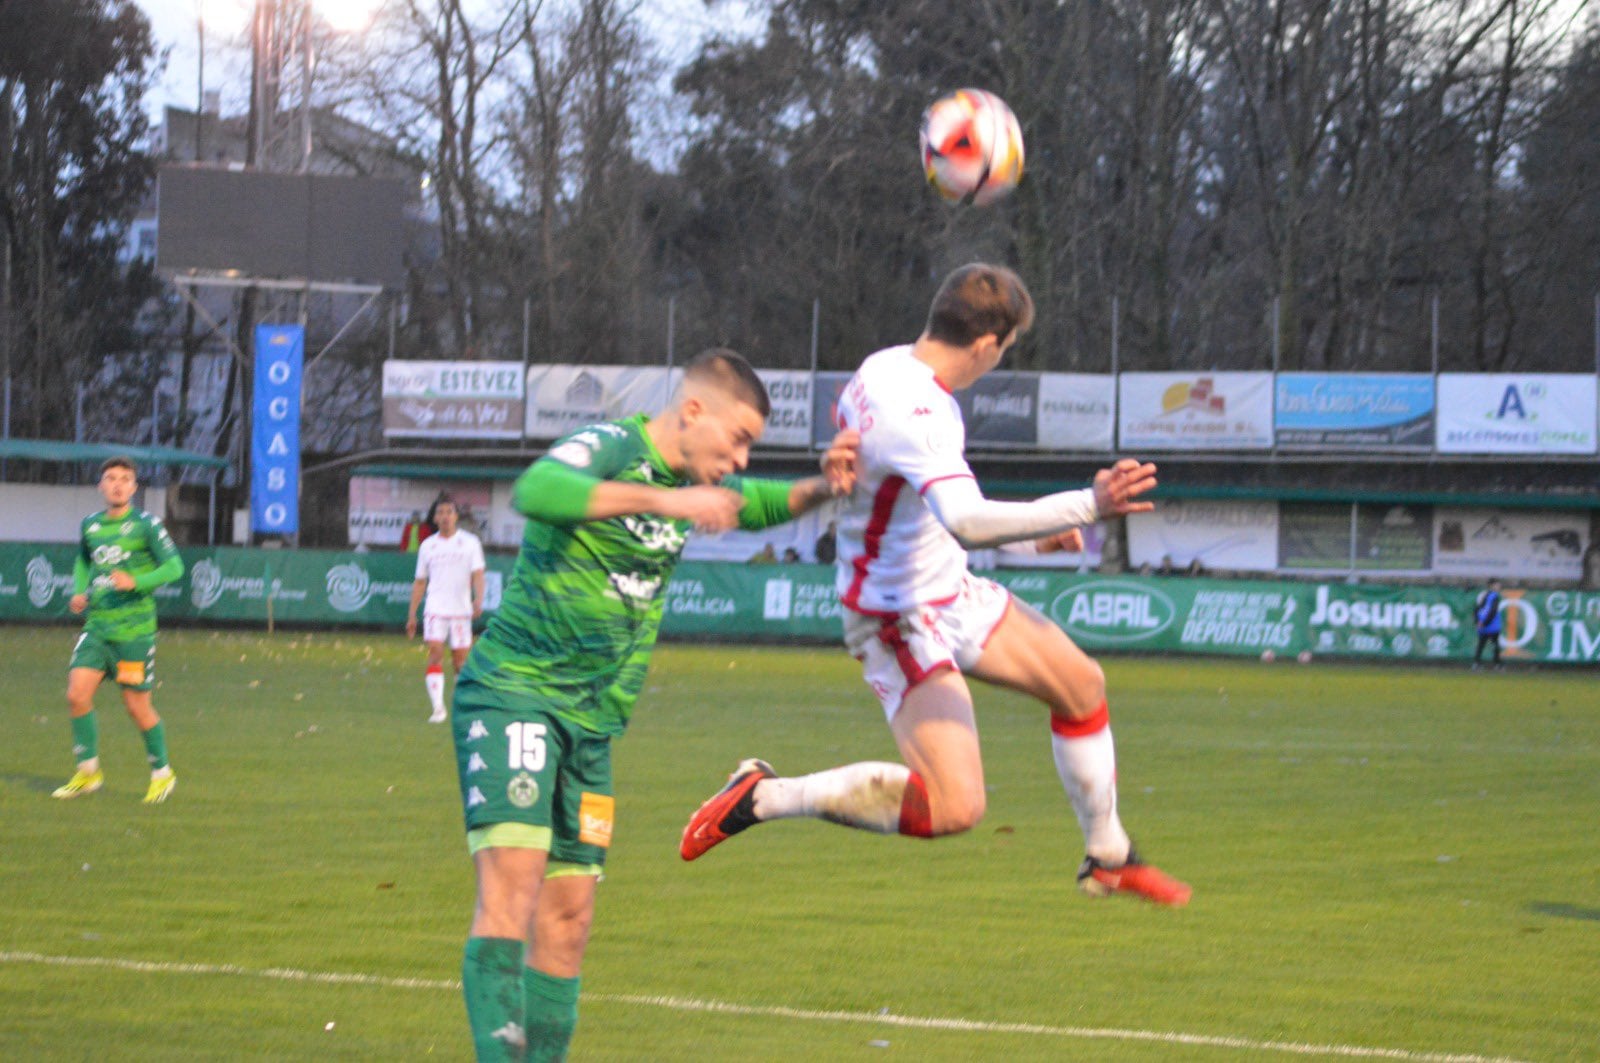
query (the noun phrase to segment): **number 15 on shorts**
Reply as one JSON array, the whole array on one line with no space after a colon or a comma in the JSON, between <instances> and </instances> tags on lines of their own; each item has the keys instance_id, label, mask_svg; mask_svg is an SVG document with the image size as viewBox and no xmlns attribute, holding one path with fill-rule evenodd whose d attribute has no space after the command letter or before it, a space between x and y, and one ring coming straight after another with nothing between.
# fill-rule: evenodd
<instances>
[{"instance_id":1,"label":"number 15 on shorts","mask_svg":"<svg viewBox=\"0 0 1600 1063\"><path fill-rule=\"evenodd\" d=\"M546 759L546 724L526 721L510 723L506 728L508 743L510 769L537 772L544 767Z\"/></svg>"}]
</instances>

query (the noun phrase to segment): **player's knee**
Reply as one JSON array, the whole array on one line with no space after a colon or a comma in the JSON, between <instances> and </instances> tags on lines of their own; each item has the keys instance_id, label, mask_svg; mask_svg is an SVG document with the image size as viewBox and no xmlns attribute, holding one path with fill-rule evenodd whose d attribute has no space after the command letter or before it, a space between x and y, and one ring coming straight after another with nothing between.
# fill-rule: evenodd
<instances>
[{"instance_id":1,"label":"player's knee","mask_svg":"<svg viewBox=\"0 0 1600 1063\"><path fill-rule=\"evenodd\" d=\"M1056 703L1051 705L1052 712L1070 719L1079 719L1087 717L1096 712L1107 700L1105 674L1100 665L1092 659L1085 659L1073 664L1066 675Z\"/></svg>"},{"instance_id":2,"label":"player's knee","mask_svg":"<svg viewBox=\"0 0 1600 1063\"><path fill-rule=\"evenodd\" d=\"M930 821L931 833L935 836L957 834L973 829L982 819L986 811L986 798L981 788L945 796L942 800L930 801Z\"/></svg>"},{"instance_id":3,"label":"player's knee","mask_svg":"<svg viewBox=\"0 0 1600 1063\"><path fill-rule=\"evenodd\" d=\"M69 714L73 717L79 717L87 714L93 710L93 698L91 694L87 696L73 693L69 693L67 699Z\"/></svg>"}]
</instances>

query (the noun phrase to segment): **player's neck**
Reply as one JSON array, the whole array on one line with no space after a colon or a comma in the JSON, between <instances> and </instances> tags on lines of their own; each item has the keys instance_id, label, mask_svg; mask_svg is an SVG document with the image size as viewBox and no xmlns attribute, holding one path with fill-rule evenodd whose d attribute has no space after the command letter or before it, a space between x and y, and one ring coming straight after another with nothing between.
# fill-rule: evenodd
<instances>
[{"instance_id":1,"label":"player's neck","mask_svg":"<svg viewBox=\"0 0 1600 1063\"><path fill-rule=\"evenodd\" d=\"M648 420L644 427L645 434L657 451L668 468L681 475L685 462L683 455L679 430L680 422L675 406Z\"/></svg>"},{"instance_id":2,"label":"player's neck","mask_svg":"<svg viewBox=\"0 0 1600 1063\"><path fill-rule=\"evenodd\" d=\"M964 348L957 348L923 334L912 347L912 356L932 368L936 381L946 390L952 392L969 387L975 379L967 379L971 372L970 360Z\"/></svg>"},{"instance_id":3,"label":"player's neck","mask_svg":"<svg viewBox=\"0 0 1600 1063\"><path fill-rule=\"evenodd\" d=\"M130 512L132 507L131 502L124 503L119 506L109 506L105 509L104 513L107 518L114 520L120 519L124 517Z\"/></svg>"}]
</instances>

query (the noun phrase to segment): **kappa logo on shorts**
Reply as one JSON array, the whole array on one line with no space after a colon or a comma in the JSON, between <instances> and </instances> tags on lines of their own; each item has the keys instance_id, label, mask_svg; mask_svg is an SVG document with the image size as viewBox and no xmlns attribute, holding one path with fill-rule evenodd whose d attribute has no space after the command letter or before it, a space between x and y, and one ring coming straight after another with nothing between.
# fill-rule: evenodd
<instances>
[{"instance_id":1,"label":"kappa logo on shorts","mask_svg":"<svg viewBox=\"0 0 1600 1063\"><path fill-rule=\"evenodd\" d=\"M476 773L487 769L487 764L479 753L473 753L470 757L465 770L467 774Z\"/></svg>"},{"instance_id":2,"label":"kappa logo on shorts","mask_svg":"<svg viewBox=\"0 0 1600 1063\"><path fill-rule=\"evenodd\" d=\"M539 788L535 778L526 772L521 772L508 783L507 790L507 798L515 807L525 809L534 805L539 798Z\"/></svg>"},{"instance_id":3,"label":"kappa logo on shorts","mask_svg":"<svg viewBox=\"0 0 1600 1063\"><path fill-rule=\"evenodd\" d=\"M466 801L466 806L468 809L487 803L486 799L478 787L474 786L469 789Z\"/></svg>"},{"instance_id":4,"label":"kappa logo on shorts","mask_svg":"<svg viewBox=\"0 0 1600 1063\"><path fill-rule=\"evenodd\" d=\"M613 796L583 792L580 800L578 841L604 848L609 847L613 832L615 803Z\"/></svg>"},{"instance_id":5,"label":"kappa logo on shorts","mask_svg":"<svg viewBox=\"0 0 1600 1063\"><path fill-rule=\"evenodd\" d=\"M488 731L482 720L474 720L469 729L467 735L467 740L472 741L488 737Z\"/></svg>"}]
</instances>

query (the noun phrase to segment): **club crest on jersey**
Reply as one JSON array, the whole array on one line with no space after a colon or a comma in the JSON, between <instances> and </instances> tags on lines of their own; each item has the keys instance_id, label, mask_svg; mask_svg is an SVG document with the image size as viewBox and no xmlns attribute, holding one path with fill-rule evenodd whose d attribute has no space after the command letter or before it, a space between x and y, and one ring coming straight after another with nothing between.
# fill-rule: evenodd
<instances>
[{"instance_id":1,"label":"club crest on jersey","mask_svg":"<svg viewBox=\"0 0 1600 1063\"><path fill-rule=\"evenodd\" d=\"M125 536L131 534L135 526L132 521L126 521L120 526L119 533Z\"/></svg>"},{"instance_id":2,"label":"club crest on jersey","mask_svg":"<svg viewBox=\"0 0 1600 1063\"><path fill-rule=\"evenodd\" d=\"M488 731L482 720L474 720L469 729L467 735L467 741L482 739L488 737Z\"/></svg>"},{"instance_id":3,"label":"club crest on jersey","mask_svg":"<svg viewBox=\"0 0 1600 1063\"><path fill-rule=\"evenodd\" d=\"M510 780L507 787L507 797L514 807L525 809L531 807L538 800L539 788L535 778L526 772L521 772Z\"/></svg>"}]
</instances>

